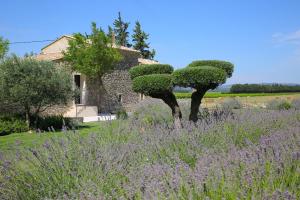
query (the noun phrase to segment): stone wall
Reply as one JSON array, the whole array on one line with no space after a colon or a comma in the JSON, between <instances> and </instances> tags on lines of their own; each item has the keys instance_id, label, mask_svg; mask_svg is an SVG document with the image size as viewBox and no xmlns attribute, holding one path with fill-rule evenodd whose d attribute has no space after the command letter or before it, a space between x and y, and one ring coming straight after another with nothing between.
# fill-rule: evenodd
<instances>
[{"instance_id":1,"label":"stone wall","mask_svg":"<svg viewBox=\"0 0 300 200\"><path fill-rule=\"evenodd\" d=\"M121 51L123 56L123 60L119 63L117 65L113 71L104 75L100 81L99 78L87 78L87 91L86 105L97 106L100 113L114 113L118 110L123 108L128 111L130 111L131 106L139 101L139 95L132 90L132 82L129 74L128 69L134 66L138 65L139 54L135 52L125 51Z\"/></svg>"}]
</instances>

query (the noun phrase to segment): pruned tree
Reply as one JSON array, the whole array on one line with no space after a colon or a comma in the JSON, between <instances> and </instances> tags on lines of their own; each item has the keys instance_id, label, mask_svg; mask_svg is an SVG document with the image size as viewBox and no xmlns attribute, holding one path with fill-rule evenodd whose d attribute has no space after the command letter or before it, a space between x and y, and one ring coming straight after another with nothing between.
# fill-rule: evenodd
<instances>
[{"instance_id":1,"label":"pruned tree","mask_svg":"<svg viewBox=\"0 0 300 200\"><path fill-rule=\"evenodd\" d=\"M181 128L181 120L182 116L180 108L178 104L175 96L172 91L173 90L172 75L173 70L172 66L168 65L160 64L152 64L150 65L139 65L132 68L129 71L133 83L132 87L135 92L144 94L144 95L163 100L171 109L174 120L174 125L176 129Z\"/></svg>"},{"instance_id":2,"label":"pruned tree","mask_svg":"<svg viewBox=\"0 0 300 200\"><path fill-rule=\"evenodd\" d=\"M5 56L9 49L9 41L0 36L0 59L1 59Z\"/></svg>"},{"instance_id":3,"label":"pruned tree","mask_svg":"<svg viewBox=\"0 0 300 200\"><path fill-rule=\"evenodd\" d=\"M130 22L124 22L121 16L121 14L122 13L118 12L118 18L114 21L113 26L114 24L114 31L116 40L116 44L119 45L127 47L131 47L132 46L129 42L128 37L129 39L129 34L128 30Z\"/></svg>"},{"instance_id":4,"label":"pruned tree","mask_svg":"<svg viewBox=\"0 0 300 200\"><path fill-rule=\"evenodd\" d=\"M232 76L233 70L234 67L232 63L224 61L212 60L203 60L199 61L195 61L191 63L185 68L174 71L172 75L174 84L179 86L186 87L190 87L194 89L191 99L191 109L189 117L189 121L197 122L198 120L199 107L203 98L205 94L208 90L213 89L226 82L226 79Z\"/></svg>"},{"instance_id":5,"label":"pruned tree","mask_svg":"<svg viewBox=\"0 0 300 200\"><path fill-rule=\"evenodd\" d=\"M154 59L155 54L155 50L153 48L150 52L149 47L149 43L147 42L149 35L142 30L141 25L139 21L136 21L134 31L133 29L134 34L132 36L133 44L133 48L140 51L143 57L143 58L150 59Z\"/></svg>"},{"instance_id":6,"label":"pruned tree","mask_svg":"<svg viewBox=\"0 0 300 200\"><path fill-rule=\"evenodd\" d=\"M17 56L13 56L5 59L0 65L0 98L1 104L7 108L12 108L11 112L15 112L17 107L21 113L17 113L20 114L25 113L28 126L31 124L30 119L32 117L37 117L43 111L55 105L66 105L73 97L72 81L70 75L62 68L57 68L53 62L40 61L30 58L18 58Z\"/></svg>"}]
</instances>

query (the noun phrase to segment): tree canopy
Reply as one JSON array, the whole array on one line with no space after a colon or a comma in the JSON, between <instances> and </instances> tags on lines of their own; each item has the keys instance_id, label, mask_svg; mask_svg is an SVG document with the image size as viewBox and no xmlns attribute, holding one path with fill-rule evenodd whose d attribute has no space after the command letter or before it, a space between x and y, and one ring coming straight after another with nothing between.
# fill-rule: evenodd
<instances>
[{"instance_id":1,"label":"tree canopy","mask_svg":"<svg viewBox=\"0 0 300 200\"><path fill-rule=\"evenodd\" d=\"M226 82L226 79L232 76L234 66L231 62L216 60L198 60L192 62L185 68L177 70L173 72L173 83L178 86L187 87L191 87L195 89L195 90L192 94L191 106L191 110L189 118L190 120L195 122L198 120L198 116L199 108L201 101L205 94L208 90L213 89Z\"/></svg>"},{"instance_id":2,"label":"tree canopy","mask_svg":"<svg viewBox=\"0 0 300 200\"><path fill-rule=\"evenodd\" d=\"M123 58L117 49L113 47L111 40L101 28L97 28L96 23L93 22L91 28L91 34L89 35L78 33L73 35L74 39L69 40L69 46L64 54L64 60L68 62L74 71L77 71L90 76L96 76L100 77L107 72L113 69L118 62Z\"/></svg>"},{"instance_id":3,"label":"tree canopy","mask_svg":"<svg viewBox=\"0 0 300 200\"><path fill-rule=\"evenodd\" d=\"M124 22L121 16L121 14L122 13L118 12L118 18L116 19L115 20L113 24L114 26L114 31L116 40L116 44L119 45L127 47L131 47L132 46L129 42L129 34L128 30L130 22Z\"/></svg>"},{"instance_id":4,"label":"tree canopy","mask_svg":"<svg viewBox=\"0 0 300 200\"><path fill-rule=\"evenodd\" d=\"M53 62L39 61L29 58L19 58L14 56L5 59L0 65L0 99L3 107L11 107L11 106L20 108L22 112L26 113L28 124L29 124L30 116L36 116L45 109L55 105L65 105L73 98L72 81L70 75L62 67L58 68Z\"/></svg>"},{"instance_id":5,"label":"tree canopy","mask_svg":"<svg viewBox=\"0 0 300 200\"><path fill-rule=\"evenodd\" d=\"M133 48L140 51L143 57L144 58L149 59L153 59L155 55L155 50L152 49L150 52L149 47L149 43L147 42L149 35L142 30L141 25L139 21L136 21L134 31L133 29L134 34L132 35L133 41Z\"/></svg>"},{"instance_id":6,"label":"tree canopy","mask_svg":"<svg viewBox=\"0 0 300 200\"><path fill-rule=\"evenodd\" d=\"M190 115L189 118L190 121L197 122L198 118L199 108L202 99L207 91L211 89L214 89L221 84L225 83L227 78L232 76L234 64L226 61L210 60L203 60L199 61L195 61L188 65L187 67L173 71L173 66L162 64L139 65L130 69L130 74L133 81L133 91L144 94L152 97L161 99L171 108L173 117L174 117L175 127L180 128L181 124L180 122L182 115L178 104L176 98L173 93L174 86L189 87L194 88L194 92L192 94Z\"/></svg>"},{"instance_id":7,"label":"tree canopy","mask_svg":"<svg viewBox=\"0 0 300 200\"><path fill-rule=\"evenodd\" d=\"M9 49L9 41L0 36L0 59L1 59L5 56Z\"/></svg>"},{"instance_id":8,"label":"tree canopy","mask_svg":"<svg viewBox=\"0 0 300 200\"><path fill-rule=\"evenodd\" d=\"M180 121L182 117L181 111L176 99L175 95L172 93L173 87L172 77L173 67L169 65L159 64L151 64L149 65L139 65L134 67L129 70L130 75L133 80L133 84L132 87L135 92L140 93L155 98L162 99L171 109L174 120L174 124L176 128L181 128L181 123Z\"/></svg>"}]
</instances>

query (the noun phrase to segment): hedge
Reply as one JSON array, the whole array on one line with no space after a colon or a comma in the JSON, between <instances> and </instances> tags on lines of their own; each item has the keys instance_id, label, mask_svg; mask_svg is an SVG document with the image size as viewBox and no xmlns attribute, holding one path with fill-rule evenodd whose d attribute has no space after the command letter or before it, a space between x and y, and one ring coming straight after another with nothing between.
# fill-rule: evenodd
<instances>
[{"instance_id":1,"label":"hedge","mask_svg":"<svg viewBox=\"0 0 300 200\"><path fill-rule=\"evenodd\" d=\"M169 65L165 64L151 64L147 65L139 65L131 68L129 71L131 78L132 79L133 79L139 76L154 74L171 74L173 71L173 67Z\"/></svg>"},{"instance_id":2,"label":"hedge","mask_svg":"<svg viewBox=\"0 0 300 200\"><path fill-rule=\"evenodd\" d=\"M210 66L222 69L227 73L227 77L231 77L233 72L234 66L232 63L226 61L216 60L196 60L198 61L194 61L187 66L188 67L193 67L206 66Z\"/></svg>"},{"instance_id":3,"label":"hedge","mask_svg":"<svg viewBox=\"0 0 300 200\"><path fill-rule=\"evenodd\" d=\"M170 74L153 74L149 75L139 76L133 79L133 83L132 87L134 91L138 93L142 93L146 95L157 94L164 93L167 91L172 91L173 86L172 83L172 79Z\"/></svg>"},{"instance_id":4,"label":"hedge","mask_svg":"<svg viewBox=\"0 0 300 200\"><path fill-rule=\"evenodd\" d=\"M55 130L61 130L64 125L69 128L73 128L77 126L76 122L70 118L66 118L60 115L56 116L50 116L38 117L38 121L36 125L34 124L30 125L34 128L37 128L44 131L49 131L49 130L53 131L52 128ZM34 119L30 120L33 121L34 121Z\"/></svg>"},{"instance_id":5,"label":"hedge","mask_svg":"<svg viewBox=\"0 0 300 200\"><path fill-rule=\"evenodd\" d=\"M230 90L231 93L273 93L292 92L300 92L300 85L296 85L292 86L279 84L266 85L262 84L233 84Z\"/></svg>"},{"instance_id":6,"label":"hedge","mask_svg":"<svg viewBox=\"0 0 300 200\"><path fill-rule=\"evenodd\" d=\"M18 132L25 132L29 130L27 124L25 120L17 118L11 117L0 117L0 136L9 135L7 134Z\"/></svg>"},{"instance_id":7,"label":"hedge","mask_svg":"<svg viewBox=\"0 0 300 200\"><path fill-rule=\"evenodd\" d=\"M173 83L176 85L184 87L189 87L196 88L204 86L211 86L212 84L215 86L224 83L226 80L226 73L224 70L216 68L217 67L207 66L203 66L199 67L193 67L185 68L174 71L172 75L173 77Z\"/></svg>"}]
</instances>

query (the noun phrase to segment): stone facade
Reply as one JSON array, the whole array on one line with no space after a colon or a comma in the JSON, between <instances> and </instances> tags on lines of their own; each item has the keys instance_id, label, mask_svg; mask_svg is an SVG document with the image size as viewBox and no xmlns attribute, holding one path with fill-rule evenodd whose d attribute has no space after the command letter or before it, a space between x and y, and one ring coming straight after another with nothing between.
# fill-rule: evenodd
<instances>
[{"instance_id":1,"label":"stone facade","mask_svg":"<svg viewBox=\"0 0 300 200\"><path fill-rule=\"evenodd\" d=\"M139 54L134 53L125 51L120 51L123 56L123 60L114 68L116 69L111 72L105 74L102 78L102 84L99 79L91 78L87 78L86 85L87 83L87 92L86 105L96 105L101 113L113 113L120 109L130 110L131 106L139 101L139 94L133 92L131 85L132 85L128 70L130 67L138 65Z\"/></svg>"},{"instance_id":2,"label":"stone facade","mask_svg":"<svg viewBox=\"0 0 300 200\"><path fill-rule=\"evenodd\" d=\"M113 47L117 48L123 57L122 61L115 66L115 70L105 74L101 79L97 78L88 77L83 74L73 72L72 76L74 80L74 86L77 84L80 89L80 100L76 107L75 101L71 102L70 103L69 109L62 109L65 116L74 117L76 116L87 117L96 113L114 113L121 109L124 109L131 112L132 106L140 101L140 95L132 91L132 83L128 71L130 68L139 64L145 64L158 63L154 61L141 58L140 52L133 49L120 46L122 47ZM62 51L66 50L68 46L68 40L72 39L72 36L62 36L62 37L43 48L41 54L37 55L35 59L42 60L50 60L61 64L63 56ZM78 105L80 108L80 113L78 113ZM75 80L78 76L80 80Z\"/></svg>"}]
</instances>

